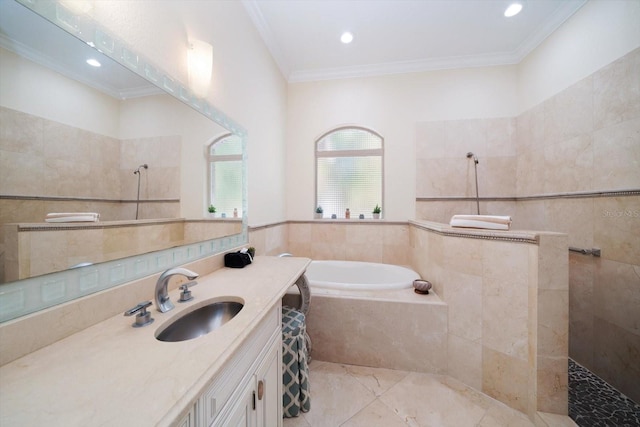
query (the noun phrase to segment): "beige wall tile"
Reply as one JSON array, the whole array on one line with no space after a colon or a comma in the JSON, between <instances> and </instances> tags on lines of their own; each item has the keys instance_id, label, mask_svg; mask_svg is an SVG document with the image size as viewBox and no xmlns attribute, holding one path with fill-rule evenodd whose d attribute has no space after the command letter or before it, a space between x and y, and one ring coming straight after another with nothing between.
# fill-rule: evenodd
<instances>
[{"instance_id":1,"label":"beige wall tile","mask_svg":"<svg viewBox=\"0 0 640 427\"><path fill-rule=\"evenodd\" d=\"M594 95L594 123L597 130L623 121L640 117L640 49L636 49L625 56L602 68L593 75Z\"/></svg>"},{"instance_id":2,"label":"beige wall tile","mask_svg":"<svg viewBox=\"0 0 640 427\"><path fill-rule=\"evenodd\" d=\"M598 302L593 307L594 315L630 332L640 337L640 265L633 265L602 259L596 264L593 291L593 299ZM629 359L627 363L633 363Z\"/></svg>"},{"instance_id":3,"label":"beige wall tile","mask_svg":"<svg viewBox=\"0 0 640 427\"><path fill-rule=\"evenodd\" d=\"M554 144L548 145L544 147L544 163L545 167L544 184L544 193L551 193L585 191L591 191L593 188L594 156L593 151L593 137L591 133L586 133L573 138L560 141Z\"/></svg>"},{"instance_id":4,"label":"beige wall tile","mask_svg":"<svg viewBox=\"0 0 640 427\"><path fill-rule=\"evenodd\" d=\"M538 368L537 375L537 410L543 412L548 412L563 415L568 415L568 361L567 357L538 357L537 364Z\"/></svg>"},{"instance_id":5,"label":"beige wall tile","mask_svg":"<svg viewBox=\"0 0 640 427\"><path fill-rule=\"evenodd\" d=\"M538 321L537 336L537 352L538 356L551 357L566 357L568 353L569 325L569 294L568 290L553 290L539 289L537 302L538 310L537 317Z\"/></svg>"},{"instance_id":6,"label":"beige wall tile","mask_svg":"<svg viewBox=\"0 0 640 427\"><path fill-rule=\"evenodd\" d=\"M619 391L635 401L640 401L640 389L638 385L640 381L640 364L637 363L640 352L640 335L629 332L601 318L596 318L594 322L594 346L596 350L594 356L594 366L590 368L595 374L616 387Z\"/></svg>"},{"instance_id":7,"label":"beige wall tile","mask_svg":"<svg viewBox=\"0 0 640 427\"><path fill-rule=\"evenodd\" d=\"M483 345L482 366L483 374L482 391L492 397L519 411L530 414L532 408L528 408L528 389L530 385L528 377L528 362L491 349Z\"/></svg>"},{"instance_id":8,"label":"beige wall tile","mask_svg":"<svg viewBox=\"0 0 640 427\"><path fill-rule=\"evenodd\" d=\"M538 257L537 288L543 289L568 291L568 264L569 254L568 249L567 236L563 234L542 234L539 236Z\"/></svg>"},{"instance_id":9,"label":"beige wall tile","mask_svg":"<svg viewBox=\"0 0 640 427\"><path fill-rule=\"evenodd\" d=\"M637 168L640 163L640 117L639 117L600 129L593 134L594 165L593 182L594 189L605 190L628 189L638 189L640 185L640 175Z\"/></svg>"},{"instance_id":10,"label":"beige wall tile","mask_svg":"<svg viewBox=\"0 0 640 427\"><path fill-rule=\"evenodd\" d=\"M607 198L598 198L594 200L594 246L602 249L602 258L630 264L640 264L640 196L631 196L627 197Z\"/></svg>"},{"instance_id":11,"label":"beige wall tile","mask_svg":"<svg viewBox=\"0 0 640 427\"><path fill-rule=\"evenodd\" d=\"M444 291L442 296L445 300L449 307L449 317L448 321L449 333L473 342L481 342L482 338L483 320L483 277L460 273L454 270L446 270L440 278L439 284L443 287Z\"/></svg>"},{"instance_id":12,"label":"beige wall tile","mask_svg":"<svg viewBox=\"0 0 640 427\"><path fill-rule=\"evenodd\" d=\"M535 195L539 195L544 193L544 187L546 170L544 154L544 150L541 145L530 150L519 150L516 160L517 167L515 181L516 179L516 193L519 197Z\"/></svg>"},{"instance_id":13,"label":"beige wall tile","mask_svg":"<svg viewBox=\"0 0 640 427\"><path fill-rule=\"evenodd\" d=\"M343 297L331 297L315 295L307 320L307 330L313 341L313 357L323 361L436 373L445 373L447 361L447 306L442 304L438 305L420 303L384 302Z\"/></svg>"},{"instance_id":14,"label":"beige wall tile","mask_svg":"<svg viewBox=\"0 0 640 427\"><path fill-rule=\"evenodd\" d=\"M546 230L568 234L568 241L569 245L581 248L592 248L594 244L594 218L593 207L597 200L590 198L579 199L554 199L545 201Z\"/></svg>"},{"instance_id":15,"label":"beige wall tile","mask_svg":"<svg viewBox=\"0 0 640 427\"><path fill-rule=\"evenodd\" d=\"M552 145L593 131L593 77L588 77L566 89L544 102L544 142L545 146Z\"/></svg>"},{"instance_id":16,"label":"beige wall tile","mask_svg":"<svg viewBox=\"0 0 640 427\"><path fill-rule=\"evenodd\" d=\"M448 337L448 367L447 374L478 390L482 390L482 343L472 341L449 334Z\"/></svg>"},{"instance_id":17,"label":"beige wall tile","mask_svg":"<svg viewBox=\"0 0 640 427\"><path fill-rule=\"evenodd\" d=\"M483 267L483 241L478 239L471 239L454 237L442 240L442 267L450 270L473 275L482 275Z\"/></svg>"},{"instance_id":18,"label":"beige wall tile","mask_svg":"<svg viewBox=\"0 0 640 427\"><path fill-rule=\"evenodd\" d=\"M516 134L517 120L514 118L495 118L493 119L486 119L487 139L487 151L486 155L489 157L515 157L517 150Z\"/></svg>"},{"instance_id":19,"label":"beige wall tile","mask_svg":"<svg viewBox=\"0 0 640 427\"><path fill-rule=\"evenodd\" d=\"M591 257L575 254L570 256L569 267L570 272L569 289L569 353L572 359L586 366L593 366L594 340L594 292L594 273L596 261Z\"/></svg>"},{"instance_id":20,"label":"beige wall tile","mask_svg":"<svg viewBox=\"0 0 640 427\"><path fill-rule=\"evenodd\" d=\"M544 104L540 104L521 114L516 119L517 153L518 157L527 152L537 149L541 149L544 145L544 125L545 121L544 110Z\"/></svg>"}]
</instances>

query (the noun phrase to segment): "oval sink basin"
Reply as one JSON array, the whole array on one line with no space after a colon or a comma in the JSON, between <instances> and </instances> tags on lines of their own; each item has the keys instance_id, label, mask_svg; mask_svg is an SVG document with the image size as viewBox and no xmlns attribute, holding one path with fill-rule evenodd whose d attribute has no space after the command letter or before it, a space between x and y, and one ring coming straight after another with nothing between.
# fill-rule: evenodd
<instances>
[{"instance_id":1,"label":"oval sink basin","mask_svg":"<svg viewBox=\"0 0 640 427\"><path fill-rule=\"evenodd\" d=\"M157 340L168 342L176 342L194 339L210 332L224 325L236 316L243 309L243 304L235 301L224 301L222 302L216 302L199 308L179 318L172 323L165 329L155 336Z\"/></svg>"}]
</instances>

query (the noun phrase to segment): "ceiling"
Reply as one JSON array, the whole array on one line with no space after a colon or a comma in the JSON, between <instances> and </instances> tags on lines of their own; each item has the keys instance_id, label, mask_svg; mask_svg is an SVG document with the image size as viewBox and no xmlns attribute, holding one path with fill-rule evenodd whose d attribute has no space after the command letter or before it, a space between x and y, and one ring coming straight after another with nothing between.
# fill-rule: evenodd
<instances>
[{"instance_id":1,"label":"ceiling","mask_svg":"<svg viewBox=\"0 0 640 427\"><path fill-rule=\"evenodd\" d=\"M504 18L504 11L512 0L243 0L243 4L287 80L291 82L424 71L438 69L515 64L519 62L581 7L588 0L520 0L524 7L521 13L511 18ZM354 34L354 41L347 45L340 43L340 36L345 30Z\"/></svg>"},{"instance_id":2,"label":"ceiling","mask_svg":"<svg viewBox=\"0 0 640 427\"><path fill-rule=\"evenodd\" d=\"M163 92L142 78L65 31L57 27L42 17L16 2L0 0L0 47L4 48L61 74L92 87L108 95L120 100L161 93ZM90 58L100 59L101 67L95 68L87 65L85 61Z\"/></svg>"}]
</instances>

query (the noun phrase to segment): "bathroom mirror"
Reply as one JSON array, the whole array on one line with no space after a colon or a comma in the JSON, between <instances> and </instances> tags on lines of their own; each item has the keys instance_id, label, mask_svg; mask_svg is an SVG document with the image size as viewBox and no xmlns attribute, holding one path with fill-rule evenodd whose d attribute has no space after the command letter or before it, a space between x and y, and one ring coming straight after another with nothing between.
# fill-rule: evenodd
<instances>
[{"instance_id":1,"label":"bathroom mirror","mask_svg":"<svg viewBox=\"0 0 640 427\"><path fill-rule=\"evenodd\" d=\"M0 156L2 181L0 196L0 223L20 223L25 228L45 237L39 247L61 252L62 242L85 241L84 237L70 237L69 230L96 234L114 232L113 242L131 237L142 226L155 230L137 237L136 244L125 244L127 250L112 258L89 257L73 259L73 269L0 284L0 322L161 271L166 268L225 251L247 242L246 175L246 130L188 90L86 16L73 14L58 2L30 0L6 1L0 3L0 66L0 107L4 153ZM238 182L241 201L236 219L231 212L219 212L216 220L207 219L207 189L206 148L213 140L230 133L242 139L242 179ZM102 218L96 223L41 224L48 212L99 212ZM95 79L99 73L84 64L86 48L100 63L105 79ZM72 265L50 262L53 270L64 270ZM33 139L43 146L44 157L37 155ZM81 60L84 69L70 68L69 64ZM1 256L16 256L7 252L3 242ZM3 226L0 243L7 237ZM141 221L135 221L135 213L139 210ZM45 76L56 81L47 85ZM80 104L82 97L93 102ZM169 236L163 244L157 240ZM81 89L79 82L89 85ZM48 258L40 251L39 258Z\"/></svg>"}]
</instances>

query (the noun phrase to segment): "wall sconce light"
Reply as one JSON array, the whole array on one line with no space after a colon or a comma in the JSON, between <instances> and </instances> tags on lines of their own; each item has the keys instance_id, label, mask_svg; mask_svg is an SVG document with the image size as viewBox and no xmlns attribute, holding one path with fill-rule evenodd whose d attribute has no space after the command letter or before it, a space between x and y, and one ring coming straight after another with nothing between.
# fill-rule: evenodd
<instances>
[{"instance_id":1,"label":"wall sconce light","mask_svg":"<svg viewBox=\"0 0 640 427\"><path fill-rule=\"evenodd\" d=\"M203 41L193 39L189 41L188 60L188 64L189 86L196 96L202 97L206 97L211 82L212 70L213 49L211 45Z\"/></svg>"}]
</instances>

